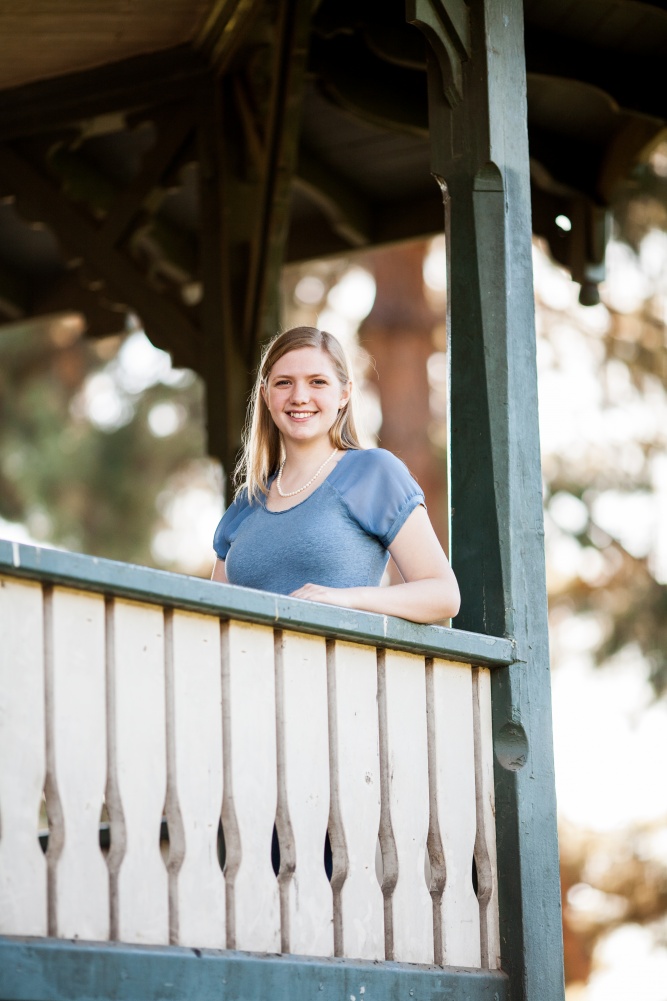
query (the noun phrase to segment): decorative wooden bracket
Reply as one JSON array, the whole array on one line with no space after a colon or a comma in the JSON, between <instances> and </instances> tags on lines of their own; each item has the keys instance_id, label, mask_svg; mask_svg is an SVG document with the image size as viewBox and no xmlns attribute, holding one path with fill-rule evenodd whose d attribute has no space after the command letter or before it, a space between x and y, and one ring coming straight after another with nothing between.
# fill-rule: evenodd
<instances>
[{"instance_id":1,"label":"decorative wooden bracket","mask_svg":"<svg viewBox=\"0 0 667 1001\"><path fill-rule=\"evenodd\" d=\"M462 63L471 57L471 38L469 8L463 0L406 0L406 20L420 29L429 43L437 59L441 74L444 94L451 108L456 107L463 98L463 80Z\"/></svg>"}]
</instances>

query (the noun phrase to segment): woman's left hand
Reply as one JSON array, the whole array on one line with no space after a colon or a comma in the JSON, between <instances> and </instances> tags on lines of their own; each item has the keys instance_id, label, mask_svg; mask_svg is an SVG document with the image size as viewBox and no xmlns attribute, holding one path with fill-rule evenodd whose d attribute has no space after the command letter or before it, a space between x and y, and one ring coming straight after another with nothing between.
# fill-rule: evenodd
<instances>
[{"instance_id":1,"label":"woman's left hand","mask_svg":"<svg viewBox=\"0 0 667 1001\"><path fill-rule=\"evenodd\" d=\"M306 600L335 605L342 607L352 607L348 593L348 589L327 587L310 583L308 583L300 588L292 592L290 596Z\"/></svg>"}]
</instances>

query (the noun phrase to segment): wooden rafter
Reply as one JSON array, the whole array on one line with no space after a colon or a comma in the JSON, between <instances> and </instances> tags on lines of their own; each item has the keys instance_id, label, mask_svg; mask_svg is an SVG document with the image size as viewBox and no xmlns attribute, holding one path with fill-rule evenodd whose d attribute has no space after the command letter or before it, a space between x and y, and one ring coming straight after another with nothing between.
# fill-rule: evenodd
<instances>
[{"instance_id":1,"label":"wooden rafter","mask_svg":"<svg viewBox=\"0 0 667 1001\"><path fill-rule=\"evenodd\" d=\"M44 176L26 159L9 146L0 146L0 189L2 193L16 197L20 207L22 203L29 205L31 214L50 226L65 246L84 260L89 268L96 272L113 294L137 311L147 328L155 332L161 345L171 351L177 364L199 369L201 362L199 351L201 338L200 333L182 309L165 297L153 291L136 265L116 249L100 244L96 227L75 207L63 198L56 184Z\"/></svg>"},{"instance_id":2,"label":"wooden rafter","mask_svg":"<svg viewBox=\"0 0 667 1001\"><path fill-rule=\"evenodd\" d=\"M106 115L125 113L141 107L155 107L185 99L197 90L197 82L209 72L205 60L187 44L176 48L149 55L134 57L94 69L66 75L53 80L45 80L0 92L0 141L54 132L70 127L78 131L79 123Z\"/></svg>"},{"instance_id":3,"label":"wooden rafter","mask_svg":"<svg viewBox=\"0 0 667 1001\"><path fill-rule=\"evenodd\" d=\"M254 362L258 343L268 331L261 329L269 311L269 287L277 282L287 232L290 184L296 161L311 5L305 0L293 0L279 4L278 36L274 51L273 82L269 113L264 136L263 181L252 241L242 331L245 358Z\"/></svg>"},{"instance_id":4,"label":"wooden rafter","mask_svg":"<svg viewBox=\"0 0 667 1001\"><path fill-rule=\"evenodd\" d=\"M128 187L119 194L111 206L106 219L99 231L99 239L103 245L113 247L122 239L137 213L148 196L161 181L176 155L194 128L194 116L191 101L174 107L171 106L154 119L158 132L156 143L146 154L139 174ZM165 120L168 115L168 126Z\"/></svg>"}]
</instances>

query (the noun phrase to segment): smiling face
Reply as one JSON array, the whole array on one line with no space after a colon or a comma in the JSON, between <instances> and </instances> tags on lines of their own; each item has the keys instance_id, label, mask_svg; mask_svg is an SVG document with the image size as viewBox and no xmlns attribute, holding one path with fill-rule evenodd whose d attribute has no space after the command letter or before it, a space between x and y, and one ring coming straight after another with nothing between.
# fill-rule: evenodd
<instances>
[{"instance_id":1,"label":"smiling face","mask_svg":"<svg viewBox=\"0 0 667 1001\"><path fill-rule=\"evenodd\" d=\"M324 351L315 347L304 347L286 353L273 366L261 391L272 418L285 442L303 443L326 439L329 443L329 431L336 419L340 410L350 398L351 384L341 384L330 356Z\"/></svg>"}]
</instances>

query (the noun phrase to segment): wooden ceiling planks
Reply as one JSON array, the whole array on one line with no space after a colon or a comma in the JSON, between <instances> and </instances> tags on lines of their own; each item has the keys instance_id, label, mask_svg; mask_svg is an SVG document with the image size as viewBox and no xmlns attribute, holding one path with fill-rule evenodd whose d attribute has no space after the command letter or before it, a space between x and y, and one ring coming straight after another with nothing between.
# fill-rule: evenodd
<instances>
[{"instance_id":1,"label":"wooden ceiling planks","mask_svg":"<svg viewBox=\"0 0 667 1001\"><path fill-rule=\"evenodd\" d=\"M132 57L160 51L193 40L199 33L211 10L213 0L72 0L24 0L19 4L9 0L0 1L0 36L2 40L2 58L0 62L0 90L97 67Z\"/></svg>"}]
</instances>

